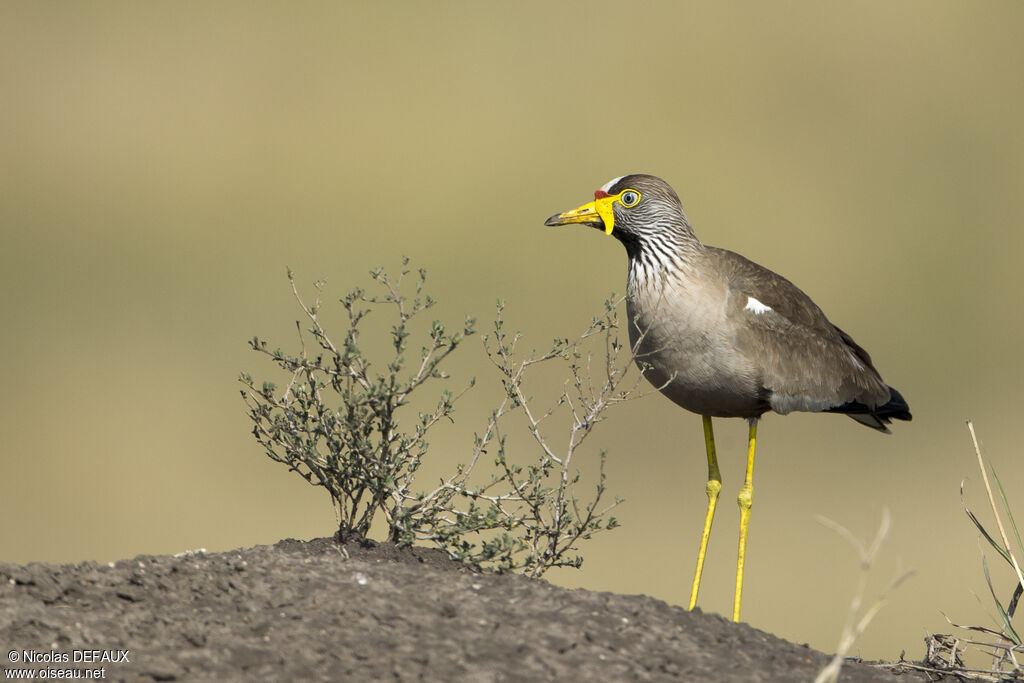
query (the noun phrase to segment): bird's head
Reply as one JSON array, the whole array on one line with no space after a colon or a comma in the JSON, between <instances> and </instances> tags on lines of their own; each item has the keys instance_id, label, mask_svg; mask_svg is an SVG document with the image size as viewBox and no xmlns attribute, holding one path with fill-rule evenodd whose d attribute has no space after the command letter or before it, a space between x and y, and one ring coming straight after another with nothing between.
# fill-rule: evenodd
<instances>
[{"instance_id":1,"label":"bird's head","mask_svg":"<svg viewBox=\"0 0 1024 683\"><path fill-rule=\"evenodd\" d=\"M644 174L633 174L611 180L594 193L595 200L574 209L552 216L544 222L548 226L558 226L578 223L601 229L607 234L616 236L623 240L665 230L678 229L689 231L689 225L677 194L666 182L657 177Z\"/></svg>"}]
</instances>

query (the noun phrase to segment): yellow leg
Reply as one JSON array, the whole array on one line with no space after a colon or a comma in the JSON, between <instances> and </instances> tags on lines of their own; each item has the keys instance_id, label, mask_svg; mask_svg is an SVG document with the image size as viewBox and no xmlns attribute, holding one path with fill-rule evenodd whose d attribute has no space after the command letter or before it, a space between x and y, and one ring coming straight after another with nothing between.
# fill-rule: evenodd
<instances>
[{"instance_id":1,"label":"yellow leg","mask_svg":"<svg viewBox=\"0 0 1024 683\"><path fill-rule=\"evenodd\" d=\"M720 491L722 487L721 477L717 460L711 416L702 416L708 461L708 481L706 485L706 492L709 500L704 528L698 555L696 568L689 605L689 609L693 609L696 604L712 523Z\"/></svg>"},{"instance_id":2,"label":"yellow leg","mask_svg":"<svg viewBox=\"0 0 1024 683\"><path fill-rule=\"evenodd\" d=\"M755 451L757 424L757 417L750 420L748 443L748 451L745 481L738 497L738 502L740 509L740 529L735 598L733 616L733 622L739 622L741 605L743 575L750 515L753 497L753 486L752 482Z\"/></svg>"}]
</instances>

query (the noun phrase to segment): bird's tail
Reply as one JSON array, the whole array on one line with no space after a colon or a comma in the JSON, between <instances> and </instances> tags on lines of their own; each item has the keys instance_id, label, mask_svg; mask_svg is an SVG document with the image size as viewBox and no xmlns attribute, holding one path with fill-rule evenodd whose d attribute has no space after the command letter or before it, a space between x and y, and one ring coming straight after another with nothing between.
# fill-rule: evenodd
<instances>
[{"instance_id":1,"label":"bird's tail","mask_svg":"<svg viewBox=\"0 0 1024 683\"><path fill-rule=\"evenodd\" d=\"M880 406L870 407L860 402L852 401L842 405L831 408L826 412L833 412L845 414L860 423L886 433L891 433L887 426L893 419L908 421L913 420L907 403L901 394L895 389L889 386L890 394L889 401Z\"/></svg>"}]
</instances>

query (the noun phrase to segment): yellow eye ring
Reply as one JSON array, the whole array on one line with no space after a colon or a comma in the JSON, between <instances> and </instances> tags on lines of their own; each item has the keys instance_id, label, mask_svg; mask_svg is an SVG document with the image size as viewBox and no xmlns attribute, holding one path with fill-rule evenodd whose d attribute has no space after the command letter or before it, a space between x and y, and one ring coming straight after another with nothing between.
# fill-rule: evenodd
<instances>
[{"instance_id":1,"label":"yellow eye ring","mask_svg":"<svg viewBox=\"0 0 1024 683\"><path fill-rule=\"evenodd\" d=\"M630 188L619 193L619 200L622 205L628 208L635 206L641 199L641 194L637 191Z\"/></svg>"}]
</instances>

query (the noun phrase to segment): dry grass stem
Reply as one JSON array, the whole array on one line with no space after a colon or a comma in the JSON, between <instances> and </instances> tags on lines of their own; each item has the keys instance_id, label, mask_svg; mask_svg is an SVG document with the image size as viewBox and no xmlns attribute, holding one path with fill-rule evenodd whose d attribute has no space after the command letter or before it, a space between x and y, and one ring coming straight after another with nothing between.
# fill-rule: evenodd
<instances>
[{"instance_id":1,"label":"dry grass stem","mask_svg":"<svg viewBox=\"0 0 1024 683\"><path fill-rule=\"evenodd\" d=\"M1007 537L1003 522L996 505L994 496L972 420L967 420L967 425L970 432L976 455L992 511L1003 543L1003 547L1008 555L1017 576L1020 585L1024 586L1024 575Z\"/></svg>"},{"instance_id":2,"label":"dry grass stem","mask_svg":"<svg viewBox=\"0 0 1024 683\"><path fill-rule=\"evenodd\" d=\"M817 521L835 532L849 544L857 553L860 564L860 571L857 588L852 599L846 622L834 657L818 674L814 683L833 683L837 681L844 661L855 643L886 603L889 595L915 572L911 571L898 573L896 577L869 607L861 615L861 610L867 585L867 580L871 569L889 535L891 524L891 516L888 508L883 508L880 524L875 536L870 545L866 545L850 531L839 523L820 515L816 516Z\"/></svg>"},{"instance_id":3,"label":"dry grass stem","mask_svg":"<svg viewBox=\"0 0 1024 683\"><path fill-rule=\"evenodd\" d=\"M990 533L967 505L964 482L961 482L961 502L965 513L983 538L1011 568L1015 577L1015 590L1005 608L997 596L983 546L981 550L982 568L992 601L1000 615L992 619L999 625L998 629L977 625L960 625L945 617L952 627L990 636L993 640L982 641L942 634L927 637L928 653L926 662L937 670L976 680L1018 680L1024 672L1017 658L1024 648L1012 622L1018 601L1024 591L1024 578L1017 558L1018 554L1011 545L1003 517L1004 513L1020 548L1021 540L1005 493L994 468L983 456L978 438L972 421L968 420L967 425L990 506L997 528L997 538ZM989 671L965 667L959 654L971 649L992 658ZM994 491L998 490L1003 509L1001 514Z\"/></svg>"}]
</instances>

